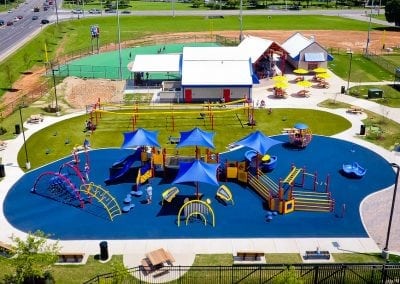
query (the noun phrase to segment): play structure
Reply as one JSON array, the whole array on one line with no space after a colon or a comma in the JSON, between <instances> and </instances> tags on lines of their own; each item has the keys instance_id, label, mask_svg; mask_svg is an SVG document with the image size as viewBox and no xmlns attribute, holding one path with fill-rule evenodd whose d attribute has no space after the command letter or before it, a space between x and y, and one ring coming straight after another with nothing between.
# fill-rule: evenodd
<instances>
[{"instance_id":1,"label":"play structure","mask_svg":"<svg viewBox=\"0 0 400 284\"><path fill-rule=\"evenodd\" d=\"M164 205L164 201L167 201L169 204L174 199L179 192L179 189L177 187L173 187L166 190L162 193L162 205Z\"/></svg>"},{"instance_id":2,"label":"play structure","mask_svg":"<svg viewBox=\"0 0 400 284\"><path fill-rule=\"evenodd\" d=\"M105 189L98 185L92 184L94 183L88 183L90 184L83 185L81 186L80 191L86 194L89 198L89 202L92 202L92 198L95 198L106 210L111 221L112 220L113 220L115 216L121 215L122 213L119 205L116 199Z\"/></svg>"},{"instance_id":3,"label":"play structure","mask_svg":"<svg viewBox=\"0 0 400 284\"><path fill-rule=\"evenodd\" d=\"M226 179L236 179L241 182L247 183L250 186L263 198L268 202L269 209L284 214L290 213L294 211L332 212L334 209L334 201L329 190L329 183L330 179L329 174L324 182L319 182L317 173L308 173L305 168L298 168L293 165L285 178L280 179L278 183L269 178L268 175L259 169L255 169L249 162L227 162L225 165L225 173ZM311 178L312 188L306 188L306 180ZM318 188L320 185L324 186L323 191ZM297 180L301 177L300 181Z\"/></svg>"},{"instance_id":4,"label":"play structure","mask_svg":"<svg viewBox=\"0 0 400 284\"><path fill-rule=\"evenodd\" d=\"M290 143L294 146L300 148L304 148L311 142L312 138L312 133L308 126L306 124L300 123L296 123L293 128L287 131L289 138Z\"/></svg>"},{"instance_id":5,"label":"play structure","mask_svg":"<svg viewBox=\"0 0 400 284\"><path fill-rule=\"evenodd\" d=\"M187 122L189 118L195 119L198 124L198 119L202 120L204 125L213 130L216 122L218 119L218 114L233 113L233 117L238 120L242 127L246 125L253 126L255 125L254 110L252 103L246 98L241 99L229 102L221 102L215 103L207 101L202 104L191 104L191 110L187 111L180 109L174 109L170 105L170 109L166 110L165 107L160 106L158 111L154 112L154 109L159 107L156 105L152 105L152 110L148 110L148 106L143 106L137 103L130 105L106 103L100 103L100 99L95 103L87 107L87 111L91 125L98 125L103 115L108 114L116 114L120 116L128 116L133 130L135 130L141 119L145 119L149 117L153 118L156 116L160 116L160 120L165 120L165 126L168 130L175 131L177 126L179 126L179 121L183 119ZM245 118L239 116L240 112L244 113Z\"/></svg>"},{"instance_id":6,"label":"play structure","mask_svg":"<svg viewBox=\"0 0 400 284\"><path fill-rule=\"evenodd\" d=\"M277 156L271 156L267 154L266 154L262 156L257 153L258 152L254 150L250 150L245 152L245 157L250 163L253 167L257 167L260 166L261 170L264 172L270 172L274 169L276 168L278 159Z\"/></svg>"},{"instance_id":7,"label":"play structure","mask_svg":"<svg viewBox=\"0 0 400 284\"><path fill-rule=\"evenodd\" d=\"M225 202L231 202L233 206L234 204L233 196L229 188L225 185L221 185L217 190L216 195L216 197Z\"/></svg>"},{"instance_id":8,"label":"play structure","mask_svg":"<svg viewBox=\"0 0 400 284\"><path fill-rule=\"evenodd\" d=\"M210 203L210 201L208 202L195 199L197 200L192 200L184 202L183 206L180 209L177 216L177 223L179 227L180 225L181 219L182 213L183 213L185 220L185 224L187 225L191 218L200 218L204 223L204 225L207 225L207 221L209 224L210 222L213 227L215 227L215 215L213 210L209 203Z\"/></svg>"},{"instance_id":9,"label":"play structure","mask_svg":"<svg viewBox=\"0 0 400 284\"><path fill-rule=\"evenodd\" d=\"M366 174L367 170L361 166L356 162L354 162L350 164L343 164L342 169L343 172L346 176L354 178L361 178Z\"/></svg>"},{"instance_id":10,"label":"play structure","mask_svg":"<svg viewBox=\"0 0 400 284\"><path fill-rule=\"evenodd\" d=\"M86 204L92 203L93 199L97 200L104 208L107 212L110 219L112 221L114 217L121 214L121 210L115 198L105 189L98 185L89 182L89 156L86 150L84 152L84 160L79 156L83 151L79 152L75 146L72 155L72 160L61 165L58 172L53 172L49 171L40 174L31 189L31 192L70 206L84 208Z\"/></svg>"}]
</instances>

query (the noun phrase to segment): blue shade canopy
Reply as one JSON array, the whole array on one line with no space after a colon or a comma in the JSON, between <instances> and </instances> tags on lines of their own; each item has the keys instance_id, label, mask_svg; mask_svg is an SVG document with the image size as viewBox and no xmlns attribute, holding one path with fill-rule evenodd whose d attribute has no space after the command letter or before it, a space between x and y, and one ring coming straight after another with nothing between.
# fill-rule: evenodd
<instances>
[{"instance_id":1,"label":"blue shade canopy","mask_svg":"<svg viewBox=\"0 0 400 284\"><path fill-rule=\"evenodd\" d=\"M214 132L208 132L204 131L197 127L190 131L182 132L180 132L181 138L180 136L180 141L177 145L176 147L179 148L189 146L201 146L214 149L215 147L213 142Z\"/></svg>"},{"instance_id":2,"label":"blue shade canopy","mask_svg":"<svg viewBox=\"0 0 400 284\"><path fill-rule=\"evenodd\" d=\"M146 130L142 128L138 128L138 129L132 132L128 132L124 133L124 141L121 147L124 148L131 148L141 146L148 146L161 148L160 144L158 142L158 131L152 131Z\"/></svg>"},{"instance_id":3,"label":"blue shade canopy","mask_svg":"<svg viewBox=\"0 0 400 284\"><path fill-rule=\"evenodd\" d=\"M199 160L196 160L192 162L180 162L179 166L179 170L177 176L173 182L174 183L196 182L201 182L213 185L219 186L217 178L217 170L220 164L210 164L203 162Z\"/></svg>"},{"instance_id":4,"label":"blue shade canopy","mask_svg":"<svg viewBox=\"0 0 400 284\"><path fill-rule=\"evenodd\" d=\"M261 132L257 130L257 131L251 133L245 137L238 141L233 144L235 144L245 146L254 150L263 155L265 155L269 149L273 146L277 144L283 143L283 142L273 139L267 136Z\"/></svg>"},{"instance_id":5,"label":"blue shade canopy","mask_svg":"<svg viewBox=\"0 0 400 284\"><path fill-rule=\"evenodd\" d=\"M301 130L304 130L309 128L308 125L307 125L303 123L296 123L294 126L294 128Z\"/></svg>"}]
</instances>

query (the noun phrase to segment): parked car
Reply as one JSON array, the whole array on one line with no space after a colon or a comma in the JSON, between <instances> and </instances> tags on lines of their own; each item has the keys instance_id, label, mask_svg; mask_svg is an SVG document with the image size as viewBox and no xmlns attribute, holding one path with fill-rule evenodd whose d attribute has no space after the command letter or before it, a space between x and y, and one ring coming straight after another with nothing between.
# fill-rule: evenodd
<instances>
[{"instance_id":1,"label":"parked car","mask_svg":"<svg viewBox=\"0 0 400 284\"><path fill-rule=\"evenodd\" d=\"M9 21L5 24L8 26L12 26L13 24L13 22L11 21Z\"/></svg>"},{"instance_id":2,"label":"parked car","mask_svg":"<svg viewBox=\"0 0 400 284\"><path fill-rule=\"evenodd\" d=\"M105 8L105 13L116 13L116 10L115 9L107 8L106 10Z\"/></svg>"},{"instance_id":3,"label":"parked car","mask_svg":"<svg viewBox=\"0 0 400 284\"><path fill-rule=\"evenodd\" d=\"M129 10L124 10L120 13L125 14L131 14L131 11Z\"/></svg>"},{"instance_id":4,"label":"parked car","mask_svg":"<svg viewBox=\"0 0 400 284\"><path fill-rule=\"evenodd\" d=\"M18 15L17 18L19 19L23 19L23 16L22 15Z\"/></svg>"},{"instance_id":5,"label":"parked car","mask_svg":"<svg viewBox=\"0 0 400 284\"><path fill-rule=\"evenodd\" d=\"M76 14L83 14L84 13L82 9L75 9L71 11L73 12L71 13Z\"/></svg>"},{"instance_id":6,"label":"parked car","mask_svg":"<svg viewBox=\"0 0 400 284\"><path fill-rule=\"evenodd\" d=\"M49 24L50 21L46 19L42 19L41 22L41 24Z\"/></svg>"},{"instance_id":7,"label":"parked car","mask_svg":"<svg viewBox=\"0 0 400 284\"><path fill-rule=\"evenodd\" d=\"M37 20L38 18L38 16L34 15L33 17L32 15L32 20Z\"/></svg>"},{"instance_id":8,"label":"parked car","mask_svg":"<svg viewBox=\"0 0 400 284\"><path fill-rule=\"evenodd\" d=\"M0 26L1 26L5 25L5 21L4 20L0 20Z\"/></svg>"},{"instance_id":9,"label":"parked car","mask_svg":"<svg viewBox=\"0 0 400 284\"><path fill-rule=\"evenodd\" d=\"M33 10L33 12L39 12L40 10L40 8L38 7L34 7Z\"/></svg>"},{"instance_id":10,"label":"parked car","mask_svg":"<svg viewBox=\"0 0 400 284\"><path fill-rule=\"evenodd\" d=\"M101 10L97 9L90 9L89 12L91 14L101 14Z\"/></svg>"}]
</instances>

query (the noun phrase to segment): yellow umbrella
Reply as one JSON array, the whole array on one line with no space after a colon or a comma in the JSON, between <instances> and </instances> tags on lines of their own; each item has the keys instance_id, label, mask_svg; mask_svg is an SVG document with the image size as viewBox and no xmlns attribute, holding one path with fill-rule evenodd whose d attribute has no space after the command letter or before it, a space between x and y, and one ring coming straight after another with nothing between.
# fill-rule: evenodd
<instances>
[{"instance_id":1,"label":"yellow umbrella","mask_svg":"<svg viewBox=\"0 0 400 284\"><path fill-rule=\"evenodd\" d=\"M320 67L313 69L313 72L318 73L326 73L327 71L327 69L325 68Z\"/></svg>"},{"instance_id":2,"label":"yellow umbrella","mask_svg":"<svg viewBox=\"0 0 400 284\"><path fill-rule=\"evenodd\" d=\"M272 79L277 82L286 81L288 80L286 76L280 75L276 75L278 76L274 76Z\"/></svg>"},{"instance_id":3,"label":"yellow umbrella","mask_svg":"<svg viewBox=\"0 0 400 284\"><path fill-rule=\"evenodd\" d=\"M307 88L312 86L312 82L308 81L304 80L306 81L301 81L297 82L297 86L298 85L304 88Z\"/></svg>"},{"instance_id":4,"label":"yellow umbrella","mask_svg":"<svg viewBox=\"0 0 400 284\"><path fill-rule=\"evenodd\" d=\"M294 73L299 74L307 74L310 72L308 70L301 68L293 70Z\"/></svg>"},{"instance_id":5,"label":"yellow umbrella","mask_svg":"<svg viewBox=\"0 0 400 284\"><path fill-rule=\"evenodd\" d=\"M332 76L328 73L322 73L315 75L319 78L323 79L327 79L331 77Z\"/></svg>"},{"instance_id":6,"label":"yellow umbrella","mask_svg":"<svg viewBox=\"0 0 400 284\"><path fill-rule=\"evenodd\" d=\"M284 89L288 87L288 82L284 81L279 81L275 83L274 87L281 89Z\"/></svg>"}]
</instances>

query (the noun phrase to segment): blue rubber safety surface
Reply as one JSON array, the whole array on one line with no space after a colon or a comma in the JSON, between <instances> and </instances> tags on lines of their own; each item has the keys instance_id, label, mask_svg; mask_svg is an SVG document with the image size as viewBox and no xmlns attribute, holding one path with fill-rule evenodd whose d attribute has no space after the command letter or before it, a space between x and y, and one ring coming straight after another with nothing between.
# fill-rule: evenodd
<instances>
[{"instance_id":1,"label":"blue rubber safety surface","mask_svg":"<svg viewBox=\"0 0 400 284\"><path fill-rule=\"evenodd\" d=\"M328 137L314 136L310 144L304 149L295 149L284 143L272 147L268 154L278 156L278 166L267 176L277 183L288 175L293 164L297 167L305 167L307 173L303 190L312 192L314 184L313 174L317 174L316 191L324 192L326 179L329 174L329 189L335 202L335 210L329 213L307 212L296 211L285 215L275 215L268 211L267 202L261 198L249 187L230 181L220 181L231 189L235 204L223 204L215 198L217 187L205 184L199 184L199 191L204 194L203 200L210 199L215 215L216 224L214 228L209 223L205 226L202 220L194 218L186 225L183 219L180 227L177 226L177 214L186 197L193 199L196 190L194 183L171 185L175 174L172 170L165 175L161 172L151 180L153 188L153 203L145 204L146 194L143 185L140 189L145 193L141 196L132 196L131 201L136 206L127 213L117 216L111 222L104 207L94 200L82 208L53 200L40 194L36 194L29 192L39 176L48 171L58 172L62 164L71 161L71 156L27 173L10 189L4 201L3 212L8 221L16 228L26 232L41 230L59 240L103 239L232 238L330 237L368 237L361 221L359 210L360 203L367 195L394 184L395 174L389 163L380 156L366 148L352 143ZM89 176L90 181L107 189L123 209L124 200L132 189L137 169L132 170L132 176L120 183L105 185L104 181L109 177L112 164L127 157L133 150L113 148L89 151L90 168ZM356 162L368 170L366 174L361 180L347 177L341 173L342 164ZM172 186L176 186L181 190L171 203L161 204L161 193ZM221 155L221 164L234 160L243 160L246 147L236 151ZM79 188L80 180L69 167L62 167L69 170L64 173ZM49 179L41 178L38 183L39 192L49 191ZM288 136L281 135L273 138L287 142ZM302 175L296 178L296 184L301 183ZM85 154L80 154L81 164L85 159Z\"/></svg>"}]
</instances>

